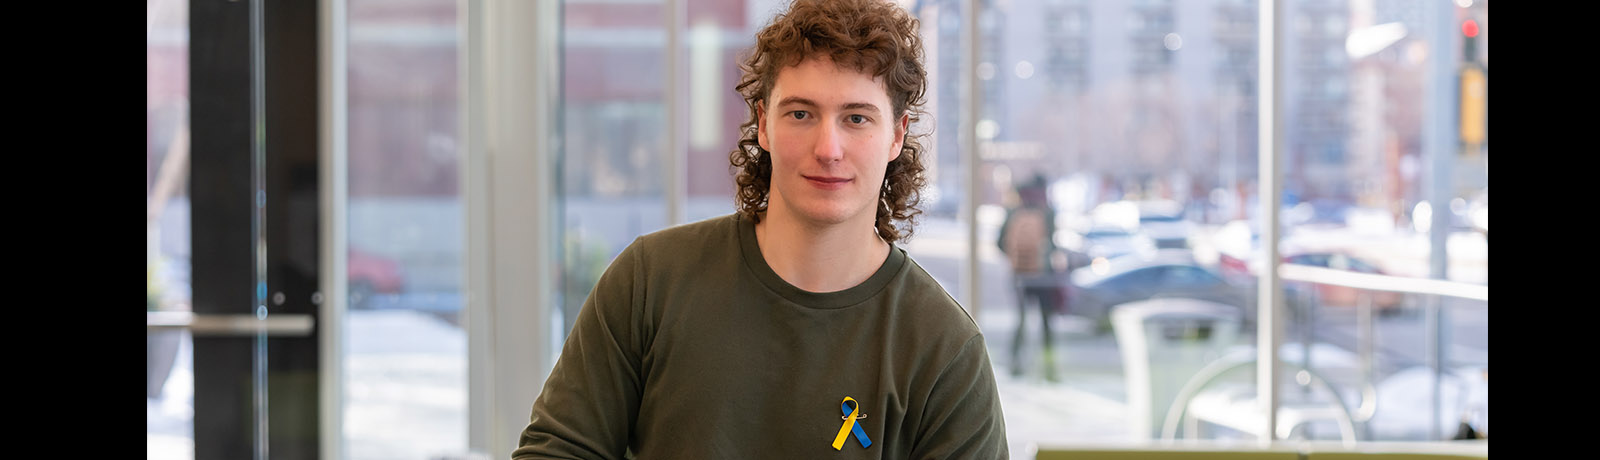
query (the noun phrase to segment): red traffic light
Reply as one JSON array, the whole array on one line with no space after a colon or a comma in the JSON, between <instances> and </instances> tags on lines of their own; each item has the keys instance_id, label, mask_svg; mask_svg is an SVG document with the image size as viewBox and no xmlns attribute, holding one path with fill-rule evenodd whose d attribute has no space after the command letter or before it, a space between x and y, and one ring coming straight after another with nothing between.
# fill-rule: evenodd
<instances>
[{"instance_id":1,"label":"red traffic light","mask_svg":"<svg viewBox=\"0 0 1600 460\"><path fill-rule=\"evenodd\" d=\"M1473 38L1477 36L1479 32L1479 28L1475 20L1468 19L1462 24L1462 32L1466 37Z\"/></svg>"}]
</instances>

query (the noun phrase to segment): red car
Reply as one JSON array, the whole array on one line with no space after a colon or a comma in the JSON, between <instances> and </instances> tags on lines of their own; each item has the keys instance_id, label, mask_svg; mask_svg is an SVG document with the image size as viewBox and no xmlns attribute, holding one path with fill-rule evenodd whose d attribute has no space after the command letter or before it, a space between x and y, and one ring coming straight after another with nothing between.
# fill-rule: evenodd
<instances>
[{"instance_id":1,"label":"red car","mask_svg":"<svg viewBox=\"0 0 1600 460\"><path fill-rule=\"evenodd\" d=\"M393 294L403 292L405 285L405 279L400 263L394 260L351 248L348 253L347 264L348 295L351 308L356 309L371 308L370 302L373 295L380 294Z\"/></svg>"}]
</instances>

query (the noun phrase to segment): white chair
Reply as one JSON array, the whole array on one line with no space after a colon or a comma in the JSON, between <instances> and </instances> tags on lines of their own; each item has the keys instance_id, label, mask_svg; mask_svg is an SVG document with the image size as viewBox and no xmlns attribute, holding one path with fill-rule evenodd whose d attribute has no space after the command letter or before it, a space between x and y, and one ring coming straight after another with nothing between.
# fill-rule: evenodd
<instances>
[{"instance_id":1,"label":"white chair","mask_svg":"<svg viewBox=\"0 0 1600 460\"><path fill-rule=\"evenodd\" d=\"M1231 428L1266 439L1267 427L1257 400L1255 385L1219 384L1223 376L1233 371L1256 367L1256 355L1254 350L1245 349L1228 354L1208 364L1194 375L1178 392L1169 408L1163 425L1161 439L1169 441L1176 439L1181 425L1188 436L1197 436L1200 420ZM1341 442L1352 445L1359 439L1350 409L1341 396L1324 378L1314 372L1289 363L1282 363L1284 370L1295 378L1295 383L1326 395L1332 402L1298 401L1282 401L1278 411L1278 423L1273 432L1277 439L1289 439L1313 421L1334 421L1339 429Z\"/></svg>"}]
</instances>

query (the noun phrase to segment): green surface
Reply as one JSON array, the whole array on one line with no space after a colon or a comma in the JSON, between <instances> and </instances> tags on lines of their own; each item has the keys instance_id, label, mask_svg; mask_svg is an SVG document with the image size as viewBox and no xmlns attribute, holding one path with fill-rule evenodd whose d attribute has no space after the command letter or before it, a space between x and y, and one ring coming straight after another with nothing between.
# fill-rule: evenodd
<instances>
[{"instance_id":1,"label":"green surface","mask_svg":"<svg viewBox=\"0 0 1600 460\"><path fill-rule=\"evenodd\" d=\"M1306 454L1305 460L1469 460L1487 459L1487 455L1447 454L1425 453L1364 452L1313 452Z\"/></svg>"},{"instance_id":2,"label":"green surface","mask_svg":"<svg viewBox=\"0 0 1600 460\"><path fill-rule=\"evenodd\" d=\"M1300 454L1293 451L1271 451L1190 450L1114 449L1047 449L1041 448L1036 456L1036 460L1301 460Z\"/></svg>"},{"instance_id":3,"label":"green surface","mask_svg":"<svg viewBox=\"0 0 1600 460\"><path fill-rule=\"evenodd\" d=\"M1193 447L1095 447L1038 446L1036 460L1400 460L1479 460L1488 458L1486 449L1479 450L1470 447L1442 444L1436 449L1453 452L1416 452L1412 450L1426 450L1426 446L1403 445L1399 447L1379 445L1369 445L1348 449L1332 446L1302 445L1298 446L1278 445L1264 448L1203 446Z\"/></svg>"}]
</instances>

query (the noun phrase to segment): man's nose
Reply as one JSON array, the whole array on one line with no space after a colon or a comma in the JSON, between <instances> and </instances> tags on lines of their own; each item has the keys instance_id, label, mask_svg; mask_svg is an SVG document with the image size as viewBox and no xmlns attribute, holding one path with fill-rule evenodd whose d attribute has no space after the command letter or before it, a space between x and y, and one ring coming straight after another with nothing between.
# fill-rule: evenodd
<instances>
[{"instance_id":1,"label":"man's nose","mask_svg":"<svg viewBox=\"0 0 1600 460\"><path fill-rule=\"evenodd\" d=\"M819 127L814 148L814 154L820 162L835 162L841 160L843 151L841 143L841 134L838 127L832 123L821 123Z\"/></svg>"}]
</instances>

